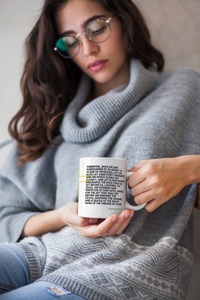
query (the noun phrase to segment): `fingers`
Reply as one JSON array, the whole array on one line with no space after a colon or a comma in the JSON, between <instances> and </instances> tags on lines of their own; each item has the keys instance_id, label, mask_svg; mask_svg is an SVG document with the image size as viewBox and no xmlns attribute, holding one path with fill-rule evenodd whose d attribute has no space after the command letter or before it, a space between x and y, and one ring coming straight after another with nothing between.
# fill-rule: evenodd
<instances>
[{"instance_id":1,"label":"fingers","mask_svg":"<svg viewBox=\"0 0 200 300\"><path fill-rule=\"evenodd\" d=\"M133 173L130 177L128 181L128 184L129 188L132 188L140 184L146 180L146 175L143 171L142 169L139 169Z\"/></svg>"},{"instance_id":2,"label":"fingers","mask_svg":"<svg viewBox=\"0 0 200 300\"><path fill-rule=\"evenodd\" d=\"M125 229L128 225L130 221L133 216L134 212L133 210L124 210L118 217L116 216L111 216L112 224L109 219L108 217L107 221L108 220L109 227L103 227L105 224L106 226L106 221L104 225L103 223L102 230L104 231L100 233L104 235L105 236L111 236L117 234L121 234Z\"/></svg>"},{"instance_id":3,"label":"fingers","mask_svg":"<svg viewBox=\"0 0 200 300\"><path fill-rule=\"evenodd\" d=\"M133 187L131 188L130 186L130 191L132 196L135 197L138 195L148 192L148 191L152 188L148 186L146 182L146 180L144 180L144 181Z\"/></svg>"},{"instance_id":4,"label":"fingers","mask_svg":"<svg viewBox=\"0 0 200 300\"><path fill-rule=\"evenodd\" d=\"M164 201L155 200L155 199L147 203L147 205L145 207L146 210L151 213L152 212L158 208L163 202L164 204Z\"/></svg>"},{"instance_id":5,"label":"fingers","mask_svg":"<svg viewBox=\"0 0 200 300\"><path fill-rule=\"evenodd\" d=\"M122 212L119 216L115 215L110 216L104 220L100 220L91 218L83 218L78 216L77 211L77 206L73 204L69 207L71 208L65 212L66 216L65 217L67 221L67 224L73 228L78 232L84 237L90 237L95 238L103 236L109 236L122 233L128 225L135 211L131 210L126 210Z\"/></svg>"},{"instance_id":6,"label":"fingers","mask_svg":"<svg viewBox=\"0 0 200 300\"><path fill-rule=\"evenodd\" d=\"M78 204L74 202L75 203L69 203L67 206L67 208L64 213L64 219L66 224L72 227L73 225L79 227L83 227L88 225L89 224L94 224L98 222L98 219L96 218L87 218L79 217L78 214Z\"/></svg>"},{"instance_id":7,"label":"fingers","mask_svg":"<svg viewBox=\"0 0 200 300\"><path fill-rule=\"evenodd\" d=\"M146 203L148 204L145 207L145 208L148 212L152 212L161 205L165 202L169 200L171 198L167 195L160 195L159 193L155 192L152 190L149 191L144 193L143 193L134 197L134 200L137 205L140 205Z\"/></svg>"},{"instance_id":8,"label":"fingers","mask_svg":"<svg viewBox=\"0 0 200 300\"><path fill-rule=\"evenodd\" d=\"M128 182L131 194L135 198L135 202L139 205L139 204L148 203L145 207L147 211L151 212L170 199L179 193L184 186L185 182L184 182L182 174L188 173L186 172L184 167L182 170L182 164L177 163L177 161L173 158L165 158L161 159L157 159L147 160L142 161L137 165L129 171L135 172L130 176Z\"/></svg>"},{"instance_id":9,"label":"fingers","mask_svg":"<svg viewBox=\"0 0 200 300\"><path fill-rule=\"evenodd\" d=\"M110 216L103 221L98 225L96 227L90 228L91 230L91 237L95 238L98 237L105 236L109 235L107 233L112 227L114 223L115 225L118 221L118 217L117 215L113 215L111 216Z\"/></svg>"},{"instance_id":10,"label":"fingers","mask_svg":"<svg viewBox=\"0 0 200 300\"><path fill-rule=\"evenodd\" d=\"M143 160L135 166L129 170L127 171L130 172L135 172L144 166L148 161L149 160Z\"/></svg>"},{"instance_id":11,"label":"fingers","mask_svg":"<svg viewBox=\"0 0 200 300\"><path fill-rule=\"evenodd\" d=\"M140 205L151 201L156 198L156 197L155 193L151 190L140 194L136 196L134 196L134 200L137 205Z\"/></svg>"},{"instance_id":12,"label":"fingers","mask_svg":"<svg viewBox=\"0 0 200 300\"><path fill-rule=\"evenodd\" d=\"M98 222L98 219L96 218L89 218L88 221L89 224L94 224Z\"/></svg>"},{"instance_id":13,"label":"fingers","mask_svg":"<svg viewBox=\"0 0 200 300\"><path fill-rule=\"evenodd\" d=\"M135 173L131 175L128 182L130 187L132 188L139 184L147 179L151 179L150 180L148 183L148 184L155 185L162 183L162 180L160 179L161 175L162 175L165 173L163 169L163 163L164 159L158 159L154 160L144 160L142 161L135 167L132 169L136 168L136 169Z\"/></svg>"},{"instance_id":14,"label":"fingers","mask_svg":"<svg viewBox=\"0 0 200 300\"><path fill-rule=\"evenodd\" d=\"M106 219L97 223L97 224L88 225L83 227L76 226L76 225L72 227L75 229L84 237L89 237L96 238L101 236L105 236L106 231L115 223L118 217L117 215L112 215Z\"/></svg>"},{"instance_id":15,"label":"fingers","mask_svg":"<svg viewBox=\"0 0 200 300\"><path fill-rule=\"evenodd\" d=\"M122 234L130 222L133 216L134 212L133 210L125 210L127 211L122 212L118 218L119 220L119 222L114 224L110 229L108 232L108 233L112 235L116 234L118 235Z\"/></svg>"},{"instance_id":16,"label":"fingers","mask_svg":"<svg viewBox=\"0 0 200 300\"><path fill-rule=\"evenodd\" d=\"M103 236L111 236L117 234L121 234L125 229L128 225L130 221L133 216L134 212L133 210L124 210L119 216L115 215L110 216L99 224L90 226L89 225L84 227L79 231L82 236L95 238Z\"/></svg>"}]
</instances>

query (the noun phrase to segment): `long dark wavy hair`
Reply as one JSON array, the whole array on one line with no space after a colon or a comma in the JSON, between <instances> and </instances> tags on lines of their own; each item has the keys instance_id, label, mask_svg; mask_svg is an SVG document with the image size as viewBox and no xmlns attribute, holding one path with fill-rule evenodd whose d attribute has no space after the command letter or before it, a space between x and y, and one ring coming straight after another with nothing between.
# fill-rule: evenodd
<instances>
[{"instance_id":1,"label":"long dark wavy hair","mask_svg":"<svg viewBox=\"0 0 200 300\"><path fill-rule=\"evenodd\" d=\"M58 38L58 34L56 29L55 14L68 0L45 0L40 16L33 29L30 33L25 42L26 50L26 60L21 80L21 89L23 97L23 103L21 108L9 123L9 133L17 142L19 152L22 154L19 159L19 165L35 160L43 155L44 150L52 144L52 139L59 134L59 127L65 111L75 95L82 71L76 66L72 60L61 58L54 50L55 43ZM162 71L164 66L164 59L162 54L151 43L151 36L140 11L136 5L130 0L95 0L105 8L117 16L121 22L123 29L127 54L129 58L135 58L139 59L146 69L155 65L158 71Z\"/></svg>"}]
</instances>

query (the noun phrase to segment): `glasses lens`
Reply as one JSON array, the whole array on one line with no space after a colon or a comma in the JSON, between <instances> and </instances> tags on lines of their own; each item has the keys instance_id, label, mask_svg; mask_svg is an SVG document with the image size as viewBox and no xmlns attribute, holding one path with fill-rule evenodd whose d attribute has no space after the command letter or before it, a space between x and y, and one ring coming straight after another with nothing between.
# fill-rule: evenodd
<instances>
[{"instance_id":1,"label":"glasses lens","mask_svg":"<svg viewBox=\"0 0 200 300\"><path fill-rule=\"evenodd\" d=\"M110 25L105 21L103 20L96 20L88 24L88 25L86 29L86 34L89 39L95 42L103 42L107 40L109 38L111 31Z\"/></svg>"},{"instance_id":2,"label":"glasses lens","mask_svg":"<svg viewBox=\"0 0 200 300\"><path fill-rule=\"evenodd\" d=\"M60 52L58 53L65 57L74 57L79 51L79 44L78 40L74 37L68 36L61 38L56 42L57 51Z\"/></svg>"}]
</instances>

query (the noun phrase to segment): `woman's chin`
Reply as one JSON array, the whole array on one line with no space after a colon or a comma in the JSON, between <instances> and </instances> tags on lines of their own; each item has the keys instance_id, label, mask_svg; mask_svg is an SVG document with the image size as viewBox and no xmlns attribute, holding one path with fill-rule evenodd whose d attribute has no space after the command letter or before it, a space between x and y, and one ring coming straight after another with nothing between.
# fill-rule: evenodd
<instances>
[{"instance_id":1,"label":"woman's chin","mask_svg":"<svg viewBox=\"0 0 200 300\"><path fill-rule=\"evenodd\" d=\"M95 82L101 84L106 84L110 82L111 80L112 82L112 80L114 76L113 76L110 74L105 74L107 73L102 71L101 73L100 70L97 74L97 72L94 74L88 74L91 79Z\"/></svg>"}]
</instances>

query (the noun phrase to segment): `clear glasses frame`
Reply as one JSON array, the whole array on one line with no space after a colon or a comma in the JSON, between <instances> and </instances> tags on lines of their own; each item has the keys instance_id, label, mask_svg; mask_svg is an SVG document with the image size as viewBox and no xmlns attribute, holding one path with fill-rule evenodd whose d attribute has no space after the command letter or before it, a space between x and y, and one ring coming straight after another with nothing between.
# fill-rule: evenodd
<instances>
[{"instance_id":1,"label":"clear glasses frame","mask_svg":"<svg viewBox=\"0 0 200 300\"><path fill-rule=\"evenodd\" d=\"M111 34L111 28L110 23L115 15L114 13L114 15L110 17L106 20L105 20L102 18L97 18L96 20L92 21L91 22L87 24L85 31L81 33L78 33L74 38L76 39L78 43L78 48L79 46L77 53L73 56L67 56L62 54L56 46L54 47L54 51L58 51L56 52L61 56L65 58L70 59L74 57L79 54L80 49L80 45L83 43L80 43L78 39L83 33L88 39L89 40L95 43L100 43L104 42L109 39L109 38ZM99 21L97 20L102 20L106 22L108 24L110 31L108 37L104 40L99 42L97 41L93 41L92 38L87 35L87 29L91 24L92 23L96 21ZM57 44L57 43L61 38L59 38L56 42L55 44ZM67 37L67 36L68 35L62 37L62 38Z\"/></svg>"}]
</instances>

